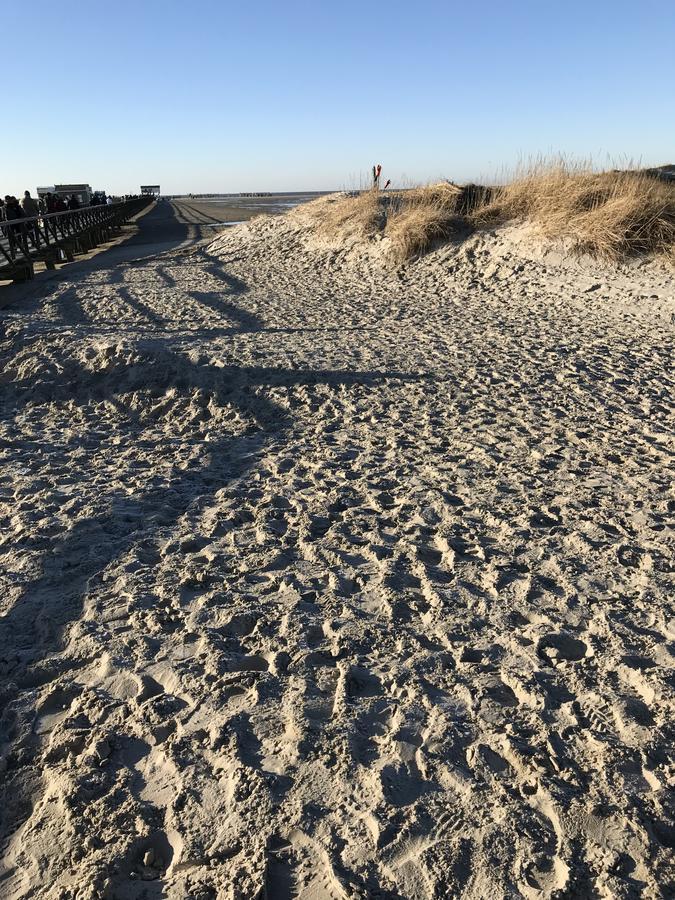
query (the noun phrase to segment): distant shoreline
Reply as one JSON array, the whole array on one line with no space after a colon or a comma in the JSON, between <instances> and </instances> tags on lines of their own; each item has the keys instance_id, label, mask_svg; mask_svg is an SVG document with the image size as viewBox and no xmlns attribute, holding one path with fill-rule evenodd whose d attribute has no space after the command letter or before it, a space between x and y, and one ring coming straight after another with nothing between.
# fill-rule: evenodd
<instances>
[{"instance_id":1,"label":"distant shoreline","mask_svg":"<svg viewBox=\"0 0 675 900\"><path fill-rule=\"evenodd\" d=\"M277 197L317 197L327 195L336 191L282 191L280 192L242 192L220 193L188 194L190 193L178 194L162 194L162 197L169 199L184 199L207 200L212 199L217 200L227 198L254 198Z\"/></svg>"}]
</instances>

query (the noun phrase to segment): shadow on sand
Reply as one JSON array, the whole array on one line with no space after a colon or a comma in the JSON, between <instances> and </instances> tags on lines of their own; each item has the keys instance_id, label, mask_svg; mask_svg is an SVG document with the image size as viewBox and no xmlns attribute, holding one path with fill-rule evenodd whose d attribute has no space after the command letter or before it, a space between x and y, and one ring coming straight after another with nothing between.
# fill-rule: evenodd
<instances>
[{"instance_id":1,"label":"shadow on sand","mask_svg":"<svg viewBox=\"0 0 675 900\"><path fill-rule=\"evenodd\" d=\"M199 394L213 409L237 408L251 423L245 434L229 434L209 443L204 463L198 468L179 472L170 483L154 486L151 478L146 490L130 495L122 488L106 497L104 509L96 516L80 520L64 536L54 539L44 559L42 575L24 586L23 594L0 622L0 657L4 662L4 673L22 684L21 672L59 649L62 629L81 615L84 599L106 567L136 541L151 539L156 531L171 528L197 498L210 498L216 491L245 473L271 444L282 440L295 423L290 411L265 396L265 389L315 385L375 387L385 380L411 381L429 376L391 371L308 370L267 367L220 366L196 363L170 345L174 337L148 335L147 330L133 339L135 362L109 361L104 370L93 371L73 357L65 358L60 378L36 385L35 379L14 381L2 388L4 417L20 416L24 398L34 397L37 386L41 403L63 404L64 409L108 401L127 418L131 443L138 441L145 426L124 397L150 388L155 399L170 390L185 398ZM237 323L223 331L228 334L266 332L262 319L236 305L231 298L248 290L246 284L222 271L223 293L190 291L194 299ZM121 287L119 297L156 324L157 318L152 311ZM171 451L170 444L159 450L158 458ZM22 451L17 449L14 462L21 464Z\"/></svg>"}]
</instances>

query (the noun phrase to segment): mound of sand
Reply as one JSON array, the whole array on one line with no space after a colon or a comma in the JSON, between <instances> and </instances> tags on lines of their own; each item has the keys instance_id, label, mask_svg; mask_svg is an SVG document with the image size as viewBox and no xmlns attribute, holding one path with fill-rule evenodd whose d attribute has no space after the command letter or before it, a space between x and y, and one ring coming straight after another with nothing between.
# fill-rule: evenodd
<instances>
[{"instance_id":1,"label":"mound of sand","mask_svg":"<svg viewBox=\"0 0 675 900\"><path fill-rule=\"evenodd\" d=\"M391 266L377 240L336 246L315 235L309 208L231 229L209 247L46 283L34 301L3 310L0 334L0 668L2 781L0 894L5 898L199 898L336 900L340 898L666 897L673 887L673 653L675 626L669 595L672 558L668 463L672 448L672 274L655 266L603 267L534 244L523 226L458 239L404 268Z\"/></svg>"}]
</instances>

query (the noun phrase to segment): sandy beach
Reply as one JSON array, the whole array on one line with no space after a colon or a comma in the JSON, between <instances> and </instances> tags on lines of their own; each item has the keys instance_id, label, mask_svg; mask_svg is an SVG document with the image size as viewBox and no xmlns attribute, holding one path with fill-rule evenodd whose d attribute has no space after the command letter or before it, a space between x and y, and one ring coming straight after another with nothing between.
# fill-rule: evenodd
<instances>
[{"instance_id":1,"label":"sandy beach","mask_svg":"<svg viewBox=\"0 0 675 900\"><path fill-rule=\"evenodd\" d=\"M54 900L254 900L429 900L433 898L666 898L675 895L674 612L672 598L673 272L654 262L620 266L567 257L535 240L524 225L473 235L404 266L385 265L374 248L336 247L313 236L305 208L227 228L205 244L211 225L249 216L200 203L194 211L127 256L106 253L33 285L31 294L0 310L0 797L0 897Z\"/></svg>"}]
</instances>

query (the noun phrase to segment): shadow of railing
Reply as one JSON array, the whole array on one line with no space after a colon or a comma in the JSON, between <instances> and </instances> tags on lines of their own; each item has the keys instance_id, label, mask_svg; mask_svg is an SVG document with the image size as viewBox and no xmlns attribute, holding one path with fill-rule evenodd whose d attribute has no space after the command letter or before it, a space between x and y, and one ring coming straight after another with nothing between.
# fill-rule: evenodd
<instances>
[{"instance_id":1,"label":"shadow of railing","mask_svg":"<svg viewBox=\"0 0 675 900\"><path fill-rule=\"evenodd\" d=\"M260 389L318 385L375 387L382 382L421 380L429 376L393 371L353 371L204 365L191 362L186 356L170 348L168 340L155 339L136 344L138 355L134 363L116 362L102 371L92 371L75 358L69 358L59 379L38 385L40 403L85 407L107 401L116 407L117 414L127 415L131 442L147 425L124 399L152 387L155 398L170 390L186 397L198 392L217 408L236 408L253 423L245 434L230 434L208 444L208 460L200 469L176 475L169 483L132 494L121 488L106 497L100 513L77 521L65 536L52 544L41 575L25 585L21 596L0 621L0 646L11 649L14 661L6 673L15 679L22 670L58 649L62 629L81 615L83 604L96 576L136 541L174 525L196 499L209 497L232 480L244 474L270 443L284 438L295 422L287 409L264 396ZM19 415L23 400L37 396L34 377L13 381L7 407ZM94 556L80 554L82 548L95 548ZM141 522L136 528L127 524L133 521ZM158 464L162 461L160 446Z\"/></svg>"}]
</instances>

